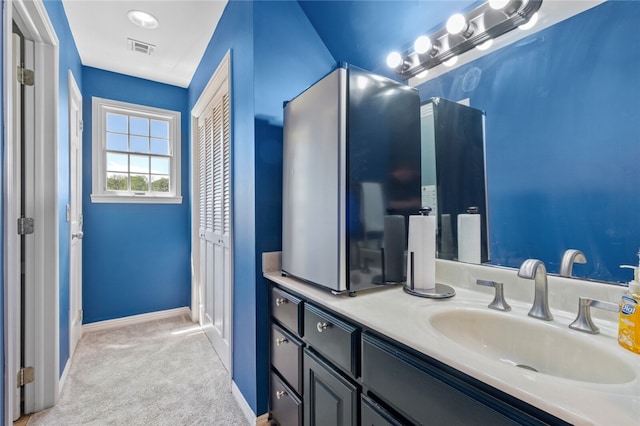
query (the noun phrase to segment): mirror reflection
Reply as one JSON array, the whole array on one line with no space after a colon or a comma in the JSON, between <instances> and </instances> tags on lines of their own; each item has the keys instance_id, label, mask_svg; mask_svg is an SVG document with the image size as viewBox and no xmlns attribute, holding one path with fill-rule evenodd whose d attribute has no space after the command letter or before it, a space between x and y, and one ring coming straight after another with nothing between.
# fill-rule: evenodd
<instances>
[{"instance_id":1,"label":"mirror reflection","mask_svg":"<svg viewBox=\"0 0 640 426\"><path fill-rule=\"evenodd\" d=\"M454 100L469 99L470 106L486 112L485 135L489 218L490 264L517 268L526 258L542 259L550 272L559 273L564 251L568 249L581 250L587 263L573 263L572 276L612 282L630 281L629 272L619 269L620 264L633 263L640 244L640 109L637 104L640 93L640 34L635 30L639 7L636 2L607 2L419 85L421 101L436 97Z\"/></svg>"},{"instance_id":2,"label":"mirror reflection","mask_svg":"<svg viewBox=\"0 0 640 426\"><path fill-rule=\"evenodd\" d=\"M422 104L420 112L421 138L421 206L431 208L433 216L437 217L436 254L441 259L457 260L473 263L487 262L489 258L487 231L488 220L486 202L483 112L477 109L441 98L431 98Z\"/></svg>"}]
</instances>

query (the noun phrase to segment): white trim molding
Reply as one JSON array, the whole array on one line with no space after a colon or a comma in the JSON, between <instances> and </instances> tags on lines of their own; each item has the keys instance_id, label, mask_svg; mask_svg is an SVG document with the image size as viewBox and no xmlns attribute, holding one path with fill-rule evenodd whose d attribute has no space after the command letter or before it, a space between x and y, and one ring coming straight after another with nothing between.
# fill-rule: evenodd
<instances>
[{"instance_id":1,"label":"white trim molding","mask_svg":"<svg viewBox=\"0 0 640 426\"><path fill-rule=\"evenodd\" d=\"M181 116L181 112L101 98L92 97L92 185L91 202L96 203L135 203L158 204L181 204ZM168 193L162 193L126 191L109 191L106 187L106 125L106 117L108 113L112 113L158 120L169 124L169 134L170 154L164 158L170 158L169 174L170 180ZM127 155L134 154L133 150L122 153ZM139 155L154 156L150 153L141 153Z\"/></svg>"},{"instance_id":2,"label":"white trim molding","mask_svg":"<svg viewBox=\"0 0 640 426\"><path fill-rule=\"evenodd\" d=\"M150 321L185 315L191 318L191 310L187 307L178 308L160 311L130 316L114 319L96 322L83 325L83 334L98 331L124 327L130 325L138 324Z\"/></svg>"},{"instance_id":3,"label":"white trim molding","mask_svg":"<svg viewBox=\"0 0 640 426\"><path fill-rule=\"evenodd\" d=\"M249 424L259 426L265 426L269 424L269 414L268 412L258 416L254 413L235 382L236 381L232 381L231 385L232 393L242 412L249 423Z\"/></svg>"}]
</instances>

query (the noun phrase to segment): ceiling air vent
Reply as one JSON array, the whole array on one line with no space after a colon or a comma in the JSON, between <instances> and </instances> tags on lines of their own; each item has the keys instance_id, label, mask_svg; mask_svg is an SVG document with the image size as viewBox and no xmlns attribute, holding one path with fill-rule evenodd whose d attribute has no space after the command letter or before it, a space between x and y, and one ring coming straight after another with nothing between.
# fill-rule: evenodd
<instances>
[{"instance_id":1,"label":"ceiling air vent","mask_svg":"<svg viewBox=\"0 0 640 426\"><path fill-rule=\"evenodd\" d=\"M127 39L128 49L132 51L142 53L148 55L152 55L155 51L156 45L151 44L129 38Z\"/></svg>"}]
</instances>

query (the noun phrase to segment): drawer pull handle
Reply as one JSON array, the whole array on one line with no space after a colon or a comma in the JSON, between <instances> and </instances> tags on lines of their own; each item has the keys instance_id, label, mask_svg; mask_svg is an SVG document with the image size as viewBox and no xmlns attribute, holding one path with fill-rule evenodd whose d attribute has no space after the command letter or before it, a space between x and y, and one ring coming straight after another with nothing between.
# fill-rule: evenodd
<instances>
[{"instance_id":1,"label":"drawer pull handle","mask_svg":"<svg viewBox=\"0 0 640 426\"><path fill-rule=\"evenodd\" d=\"M276 340L276 345L279 346L284 343L287 343L288 341L288 339L284 338L279 338L277 339Z\"/></svg>"},{"instance_id":2,"label":"drawer pull handle","mask_svg":"<svg viewBox=\"0 0 640 426\"><path fill-rule=\"evenodd\" d=\"M280 306L289 302L288 301L286 298L277 298L276 301L276 306Z\"/></svg>"},{"instance_id":3,"label":"drawer pull handle","mask_svg":"<svg viewBox=\"0 0 640 426\"><path fill-rule=\"evenodd\" d=\"M279 400L280 399L288 393L285 391L277 391L276 394L276 398Z\"/></svg>"},{"instance_id":4,"label":"drawer pull handle","mask_svg":"<svg viewBox=\"0 0 640 426\"><path fill-rule=\"evenodd\" d=\"M318 322L316 326L318 332L321 333L327 328L331 325L325 322Z\"/></svg>"}]
</instances>

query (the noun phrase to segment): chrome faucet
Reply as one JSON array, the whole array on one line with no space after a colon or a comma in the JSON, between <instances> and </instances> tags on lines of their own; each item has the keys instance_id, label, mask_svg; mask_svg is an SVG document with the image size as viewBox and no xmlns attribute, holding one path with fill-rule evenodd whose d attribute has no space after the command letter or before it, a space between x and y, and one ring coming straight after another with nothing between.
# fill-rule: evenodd
<instances>
[{"instance_id":1,"label":"chrome faucet","mask_svg":"<svg viewBox=\"0 0 640 426\"><path fill-rule=\"evenodd\" d=\"M574 263L584 264L587 262L584 254L582 251L575 249L570 249L565 251L562 258L560 270L559 275L563 277L572 277L572 268Z\"/></svg>"},{"instance_id":2,"label":"chrome faucet","mask_svg":"<svg viewBox=\"0 0 640 426\"><path fill-rule=\"evenodd\" d=\"M535 259L527 259L522 264L518 272L518 276L522 278L531 279L535 280L535 292L533 305L528 314L529 316L547 321L551 321L553 317L550 311L548 303L548 290L546 269L542 261Z\"/></svg>"}]
</instances>

